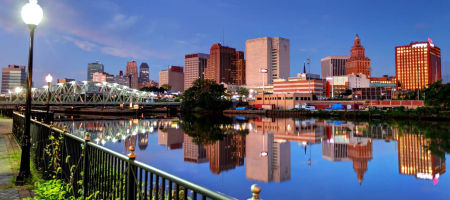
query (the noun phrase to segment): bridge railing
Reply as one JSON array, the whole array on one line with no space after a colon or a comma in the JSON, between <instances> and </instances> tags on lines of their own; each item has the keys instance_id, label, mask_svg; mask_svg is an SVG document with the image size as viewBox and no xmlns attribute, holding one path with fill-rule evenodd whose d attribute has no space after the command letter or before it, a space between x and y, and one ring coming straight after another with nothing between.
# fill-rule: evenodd
<instances>
[{"instance_id":1,"label":"bridge railing","mask_svg":"<svg viewBox=\"0 0 450 200\"><path fill-rule=\"evenodd\" d=\"M89 136L83 139L77 137L68 133L67 129L43 123L32 119L31 124L32 152L34 152L33 161L40 172L42 172L45 178L57 178L63 180L72 187L71 195L75 196L94 197L94 199L143 199L147 200L156 199L178 199L182 200L202 198L203 199L236 199L224 194L211 190L135 160L134 149L129 149L131 153L127 156L118 153L91 142ZM13 121L13 133L19 141L24 131L24 116L14 112Z\"/></svg>"}]
</instances>

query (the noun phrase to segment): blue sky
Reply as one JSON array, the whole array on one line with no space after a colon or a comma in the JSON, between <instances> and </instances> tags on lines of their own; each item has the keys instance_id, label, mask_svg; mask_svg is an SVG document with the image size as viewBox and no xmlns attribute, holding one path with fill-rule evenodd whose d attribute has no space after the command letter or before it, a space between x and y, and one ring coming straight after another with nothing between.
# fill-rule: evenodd
<instances>
[{"instance_id":1,"label":"blue sky","mask_svg":"<svg viewBox=\"0 0 450 200\"><path fill-rule=\"evenodd\" d=\"M57 78L65 77L85 80L87 63L98 60L105 64L105 71L114 74L125 69L126 61L134 60L149 63L151 79L158 80L158 72L169 65L184 65L184 54L198 52L208 53L211 45L224 39L226 45L244 51L246 39L267 36L274 37L278 36L290 39L291 51L291 76L300 72L307 56L311 56L311 72L320 74L320 58L332 55L349 55L355 34L358 33L366 50L366 56L372 60L372 75L379 76L384 74L395 75L394 50L395 46L408 44L412 41L426 41L429 36L441 50L443 76L448 82L450 71L450 0L379 0L375 1L357 0L318 0L314 1L294 0L142 0L40 0L39 4L43 7L45 18L36 31L34 81L37 86L43 84L45 75L50 72ZM0 0L0 66L5 67L9 64L27 65L28 30L20 18L20 9L27 0Z\"/></svg>"}]
</instances>

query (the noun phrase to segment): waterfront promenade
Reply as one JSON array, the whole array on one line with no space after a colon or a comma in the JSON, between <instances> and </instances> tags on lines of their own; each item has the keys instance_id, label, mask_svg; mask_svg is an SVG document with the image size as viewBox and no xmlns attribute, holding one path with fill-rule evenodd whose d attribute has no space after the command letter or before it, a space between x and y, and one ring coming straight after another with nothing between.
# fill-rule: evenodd
<instances>
[{"instance_id":1,"label":"waterfront promenade","mask_svg":"<svg viewBox=\"0 0 450 200\"><path fill-rule=\"evenodd\" d=\"M15 141L14 137L11 133L12 125L12 119L0 119L0 199L17 200L32 196L30 191L29 191L27 186L20 186L22 187L15 186L13 181L12 181L17 174L17 170L20 164L20 160L21 159L17 160L12 157L20 158L20 149L18 145Z\"/></svg>"}]
</instances>

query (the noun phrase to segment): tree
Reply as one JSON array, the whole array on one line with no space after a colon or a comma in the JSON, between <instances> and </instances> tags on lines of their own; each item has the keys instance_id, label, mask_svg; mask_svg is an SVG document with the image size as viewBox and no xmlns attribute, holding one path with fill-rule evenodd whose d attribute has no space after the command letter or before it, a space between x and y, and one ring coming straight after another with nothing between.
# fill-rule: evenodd
<instances>
[{"instance_id":1,"label":"tree","mask_svg":"<svg viewBox=\"0 0 450 200\"><path fill-rule=\"evenodd\" d=\"M444 84L443 85L441 80L430 84L429 84L427 88L426 88L421 91L421 95L424 95L425 100L425 104L429 106L439 107L443 107L445 109L450 109L450 83Z\"/></svg>"},{"instance_id":2,"label":"tree","mask_svg":"<svg viewBox=\"0 0 450 200\"><path fill-rule=\"evenodd\" d=\"M231 101L225 98L226 95L224 85L218 84L212 80L207 80L197 79L193 84L193 86L184 92L181 96L182 101L181 108L183 112L220 112L228 108L232 105Z\"/></svg>"},{"instance_id":3,"label":"tree","mask_svg":"<svg viewBox=\"0 0 450 200\"><path fill-rule=\"evenodd\" d=\"M240 95L239 100L239 102L242 102L242 98L243 96L247 97L249 94L249 92L247 88L241 87L243 88L241 88L236 92Z\"/></svg>"},{"instance_id":4,"label":"tree","mask_svg":"<svg viewBox=\"0 0 450 200\"><path fill-rule=\"evenodd\" d=\"M165 89L166 91L170 91L172 88L172 86L168 84L163 84L161 87Z\"/></svg>"},{"instance_id":5,"label":"tree","mask_svg":"<svg viewBox=\"0 0 450 200\"><path fill-rule=\"evenodd\" d=\"M144 87L140 89L140 91L153 92L159 92L159 88L154 86L150 86L152 87Z\"/></svg>"}]
</instances>

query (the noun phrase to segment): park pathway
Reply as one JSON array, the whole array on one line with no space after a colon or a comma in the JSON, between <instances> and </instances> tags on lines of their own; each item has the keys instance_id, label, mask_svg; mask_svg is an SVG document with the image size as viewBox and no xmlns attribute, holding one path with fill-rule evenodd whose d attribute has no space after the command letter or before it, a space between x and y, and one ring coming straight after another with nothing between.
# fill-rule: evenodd
<instances>
[{"instance_id":1,"label":"park pathway","mask_svg":"<svg viewBox=\"0 0 450 200\"><path fill-rule=\"evenodd\" d=\"M15 165L19 165L19 163L11 163L9 158L13 151L14 152L20 155L20 149L15 141L14 137L11 133L12 127L12 119L8 119L0 118L0 200L19 200L30 196L30 192L23 187L17 187L11 180L18 174L14 169L18 169L18 166L12 166Z\"/></svg>"}]
</instances>

